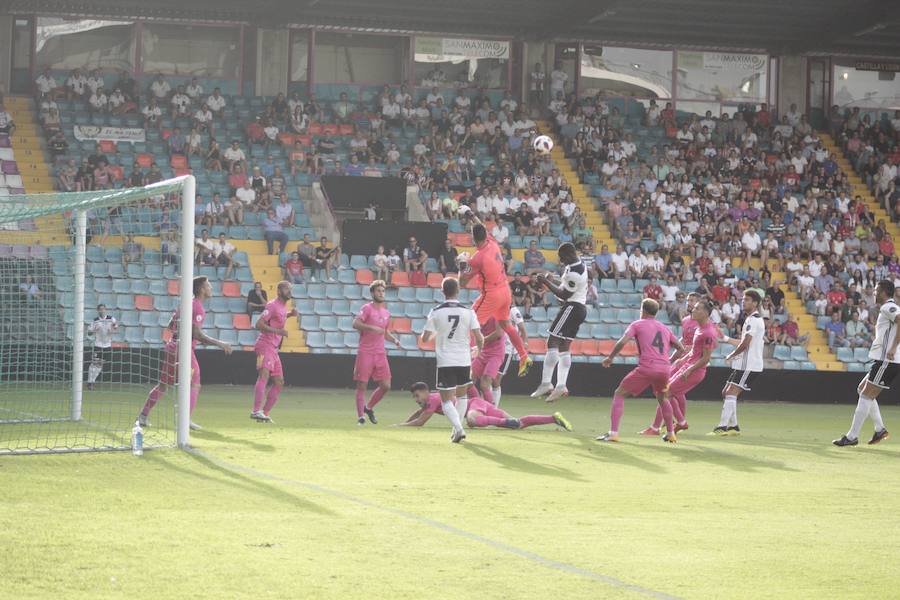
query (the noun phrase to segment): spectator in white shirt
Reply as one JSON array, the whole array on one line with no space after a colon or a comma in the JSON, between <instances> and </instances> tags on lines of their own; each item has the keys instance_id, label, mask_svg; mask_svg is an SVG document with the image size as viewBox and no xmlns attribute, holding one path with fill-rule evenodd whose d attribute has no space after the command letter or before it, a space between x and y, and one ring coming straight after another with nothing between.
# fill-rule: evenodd
<instances>
[{"instance_id":1,"label":"spectator in white shirt","mask_svg":"<svg viewBox=\"0 0 900 600\"><path fill-rule=\"evenodd\" d=\"M150 86L151 97L156 99L159 102L165 102L168 98L171 91L171 85L164 78L162 74L158 74Z\"/></svg>"},{"instance_id":2,"label":"spectator in white shirt","mask_svg":"<svg viewBox=\"0 0 900 600\"><path fill-rule=\"evenodd\" d=\"M102 87L91 94L88 103L91 113L103 113L108 112L109 106L109 99Z\"/></svg>"},{"instance_id":3,"label":"spectator in white shirt","mask_svg":"<svg viewBox=\"0 0 900 600\"><path fill-rule=\"evenodd\" d=\"M217 241L213 243L212 252L217 266L226 266L226 270L223 278L227 280L231 275L235 266L240 266L234 260L233 256L236 250L235 246L226 240L225 233L220 233Z\"/></svg>"},{"instance_id":4,"label":"spectator in white shirt","mask_svg":"<svg viewBox=\"0 0 900 600\"><path fill-rule=\"evenodd\" d=\"M204 93L204 89L200 83L198 82L197 78L192 78L190 83L185 89L185 94L190 98L193 103L199 102L201 97Z\"/></svg>"},{"instance_id":5,"label":"spectator in white shirt","mask_svg":"<svg viewBox=\"0 0 900 600\"><path fill-rule=\"evenodd\" d=\"M241 219L242 217L243 210L255 210L256 206L257 195L256 191L251 186L250 178L248 178L243 186L235 191L234 200L240 203L241 213Z\"/></svg>"},{"instance_id":6,"label":"spectator in white shirt","mask_svg":"<svg viewBox=\"0 0 900 600\"><path fill-rule=\"evenodd\" d=\"M190 98L186 93L183 86L178 86L170 101L171 105L171 115L173 119L182 116L188 115L192 102Z\"/></svg>"},{"instance_id":7,"label":"spectator in white shirt","mask_svg":"<svg viewBox=\"0 0 900 600\"><path fill-rule=\"evenodd\" d=\"M613 265L615 278L618 279L626 277L628 271L629 257L622 246L617 246L616 251L611 257L611 261Z\"/></svg>"},{"instance_id":8,"label":"spectator in white shirt","mask_svg":"<svg viewBox=\"0 0 900 600\"><path fill-rule=\"evenodd\" d=\"M194 113L193 122L198 131L209 131L210 136L214 137L213 122L213 114L204 102Z\"/></svg>"},{"instance_id":9,"label":"spectator in white shirt","mask_svg":"<svg viewBox=\"0 0 900 600\"><path fill-rule=\"evenodd\" d=\"M276 216L283 227L293 227L295 223L295 214L294 207L289 203L287 193L282 192L279 197L279 202L275 207Z\"/></svg>"},{"instance_id":10,"label":"spectator in white shirt","mask_svg":"<svg viewBox=\"0 0 900 600\"><path fill-rule=\"evenodd\" d=\"M240 147L238 140L233 140L231 146L224 151L223 156L225 161L226 169L229 173L234 171L234 166L239 164L245 172L247 167L246 162L246 157L243 151Z\"/></svg>"},{"instance_id":11,"label":"spectator in white shirt","mask_svg":"<svg viewBox=\"0 0 900 600\"><path fill-rule=\"evenodd\" d=\"M36 91L39 98L47 98L52 101L56 99L58 84L56 80L52 75L49 68L45 68L41 75L35 79Z\"/></svg>"},{"instance_id":12,"label":"spectator in white shirt","mask_svg":"<svg viewBox=\"0 0 900 600\"><path fill-rule=\"evenodd\" d=\"M148 104L143 108L142 113L144 117L144 128L152 128L159 129L159 123L162 112L158 105L155 98L151 98Z\"/></svg>"},{"instance_id":13,"label":"spectator in white shirt","mask_svg":"<svg viewBox=\"0 0 900 600\"><path fill-rule=\"evenodd\" d=\"M66 81L67 95L69 100L80 99L84 97L87 89L87 78L82 73L80 69L74 69Z\"/></svg>"},{"instance_id":14,"label":"spectator in white shirt","mask_svg":"<svg viewBox=\"0 0 900 600\"><path fill-rule=\"evenodd\" d=\"M96 94L101 88L105 87L105 82L99 70L100 69L94 69L91 73L90 77L87 80L87 88L91 94Z\"/></svg>"},{"instance_id":15,"label":"spectator in white shirt","mask_svg":"<svg viewBox=\"0 0 900 600\"><path fill-rule=\"evenodd\" d=\"M562 93L563 97L565 96L565 90L568 79L568 74L562 70L562 66L560 62L557 62L550 76L551 84L551 97L556 98L558 93Z\"/></svg>"},{"instance_id":16,"label":"spectator in white shirt","mask_svg":"<svg viewBox=\"0 0 900 600\"><path fill-rule=\"evenodd\" d=\"M204 206L203 220L202 224L211 229L217 225L230 226L232 223L226 206L221 202L219 193L215 193L210 201Z\"/></svg>"},{"instance_id":17,"label":"spectator in white shirt","mask_svg":"<svg viewBox=\"0 0 900 600\"><path fill-rule=\"evenodd\" d=\"M207 106L214 116L221 118L227 103L225 97L221 95L220 88L216 87L211 95L207 98L206 103Z\"/></svg>"}]
</instances>

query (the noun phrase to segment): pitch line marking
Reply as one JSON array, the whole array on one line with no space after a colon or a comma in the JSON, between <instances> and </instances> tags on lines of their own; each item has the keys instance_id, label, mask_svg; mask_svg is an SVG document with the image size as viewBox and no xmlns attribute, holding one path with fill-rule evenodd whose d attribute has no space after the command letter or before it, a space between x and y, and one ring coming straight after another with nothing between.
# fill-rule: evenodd
<instances>
[{"instance_id":1,"label":"pitch line marking","mask_svg":"<svg viewBox=\"0 0 900 600\"><path fill-rule=\"evenodd\" d=\"M225 461L196 448L187 448L188 452L211 462L220 467L241 474L303 488L396 516L446 532L468 540L477 542L509 554L521 557L545 567L586 578L641 595L662 600L680 600L679 597L626 582L616 578L598 573L573 565L544 557L533 552L482 536L436 520L403 510L386 506L336 490L313 483L285 478Z\"/></svg>"}]
</instances>

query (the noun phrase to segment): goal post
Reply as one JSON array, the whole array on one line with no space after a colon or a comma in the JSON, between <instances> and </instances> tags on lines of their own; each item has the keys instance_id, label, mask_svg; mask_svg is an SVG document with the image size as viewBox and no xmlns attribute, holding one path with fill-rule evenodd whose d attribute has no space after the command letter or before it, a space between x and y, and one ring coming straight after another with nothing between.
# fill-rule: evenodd
<instances>
[{"instance_id":1,"label":"goal post","mask_svg":"<svg viewBox=\"0 0 900 600\"><path fill-rule=\"evenodd\" d=\"M150 426L144 430L145 447L189 446L191 360L174 360L175 330L185 333L177 336L177 357L190 357L196 181L190 174L143 187L64 193L0 196L0 455L129 449L132 425L143 410L150 411Z\"/></svg>"}]
</instances>

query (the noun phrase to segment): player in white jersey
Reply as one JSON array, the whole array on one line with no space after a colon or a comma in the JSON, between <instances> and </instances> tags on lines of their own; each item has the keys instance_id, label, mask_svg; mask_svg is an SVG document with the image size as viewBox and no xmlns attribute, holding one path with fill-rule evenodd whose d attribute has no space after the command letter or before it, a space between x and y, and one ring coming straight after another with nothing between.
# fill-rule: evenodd
<instances>
[{"instance_id":1,"label":"player in white jersey","mask_svg":"<svg viewBox=\"0 0 900 600\"><path fill-rule=\"evenodd\" d=\"M495 406L499 407L502 391L501 384L503 378L506 374L513 358L516 354L515 349L508 336L505 339L505 353L504 358L497 376L492 379L492 393ZM510 321L518 330L523 342L527 348L528 340L528 334L525 325L525 320L517 306L514 305L510 307Z\"/></svg>"},{"instance_id":2,"label":"player in white jersey","mask_svg":"<svg viewBox=\"0 0 900 600\"><path fill-rule=\"evenodd\" d=\"M880 305L876 325L876 334L868 355L869 359L873 361L869 371L858 386L858 403L849 432L840 438L833 441L836 446L854 446L858 444L858 438L862 425L867 417L871 417L875 427L874 435L869 442L870 446L890 437L884 424L877 401L878 397L882 391L889 388L900 370L900 358L897 354L897 348L900 338L897 334L900 306L894 301L895 285L891 280L882 280L876 285L876 302Z\"/></svg>"},{"instance_id":3,"label":"player in white jersey","mask_svg":"<svg viewBox=\"0 0 900 600\"><path fill-rule=\"evenodd\" d=\"M719 425L708 435L740 435L740 429L737 418L737 398L745 391L750 391L750 384L757 374L763 371L764 367L763 351L764 349L765 323L758 310L761 300L759 293L754 290L749 290L743 293L742 310L746 316L740 341L728 339L728 343L738 346L724 359L731 362L732 370L722 391L724 401Z\"/></svg>"},{"instance_id":4,"label":"player in white jersey","mask_svg":"<svg viewBox=\"0 0 900 600\"><path fill-rule=\"evenodd\" d=\"M541 383L530 397L540 397L546 395L545 401L552 402L563 396L568 395L567 380L572 361L570 350L571 343L577 336L579 328L586 318L586 303L588 284L587 270L572 243L566 242L559 246L558 253L560 264L564 266L559 286L549 280L549 275L538 275L537 280L546 287L563 303L548 331L548 349L544 359ZM551 382L555 368L557 372L557 380L555 388Z\"/></svg>"},{"instance_id":5,"label":"player in white jersey","mask_svg":"<svg viewBox=\"0 0 900 600\"><path fill-rule=\"evenodd\" d=\"M92 358L88 372L88 389L93 390L94 384L101 373L104 365L111 364L112 354L112 337L114 332L118 331L119 326L117 320L107 313L106 305L101 304L97 306L98 315L91 323L88 330L88 335L93 338L93 347Z\"/></svg>"},{"instance_id":6,"label":"player in white jersey","mask_svg":"<svg viewBox=\"0 0 900 600\"><path fill-rule=\"evenodd\" d=\"M436 387L440 394L443 413L453 425L452 443L460 443L466 436L459 415L466 415L467 403L466 391L471 384L471 373L472 353L469 339L473 336L479 353L483 345L483 338L477 316L469 307L461 304L458 299L459 283L456 279L446 277L442 283L442 290L446 300L429 312L422 337L423 344L435 339L436 367ZM457 410L457 396L461 404Z\"/></svg>"}]
</instances>

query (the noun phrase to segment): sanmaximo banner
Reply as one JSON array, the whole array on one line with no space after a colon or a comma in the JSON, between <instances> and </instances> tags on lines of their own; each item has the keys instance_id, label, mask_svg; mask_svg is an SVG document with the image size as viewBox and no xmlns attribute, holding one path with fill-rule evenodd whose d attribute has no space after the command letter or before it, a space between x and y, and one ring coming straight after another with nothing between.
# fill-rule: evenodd
<instances>
[{"instance_id":1,"label":"sanmaximo banner","mask_svg":"<svg viewBox=\"0 0 900 600\"><path fill-rule=\"evenodd\" d=\"M415 51L417 55L428 55L438 57L447 57L448 60L454 58L487 58L508 59L510 54L510 43L507 41L460 38L416 37Z\"/></svg>"},{"instance_id":2,"label":"sanmaximo banner","mask_svg":"<svg viewBox=\"0 0 900 600\"><path fill-rule=\"evenodd\" d=\"M763 54L751 54L716 52L703 52L703 66L705 69L718 70L726 70L761 71L765 69L767 65L767 57Z\"/></svg>"},{"instance_id":3,"label":"sanmaximo banner","mask_svg":"<svg viewBox=\"0 0 900 600\"><path fill-rule=\"evenodd\" d=\"M146 142L146 134L144 128L131 128L83 125L74 125L74 137L80 141L98 141L105 140L119 142Z\"/></svg>"}]
</instances>

